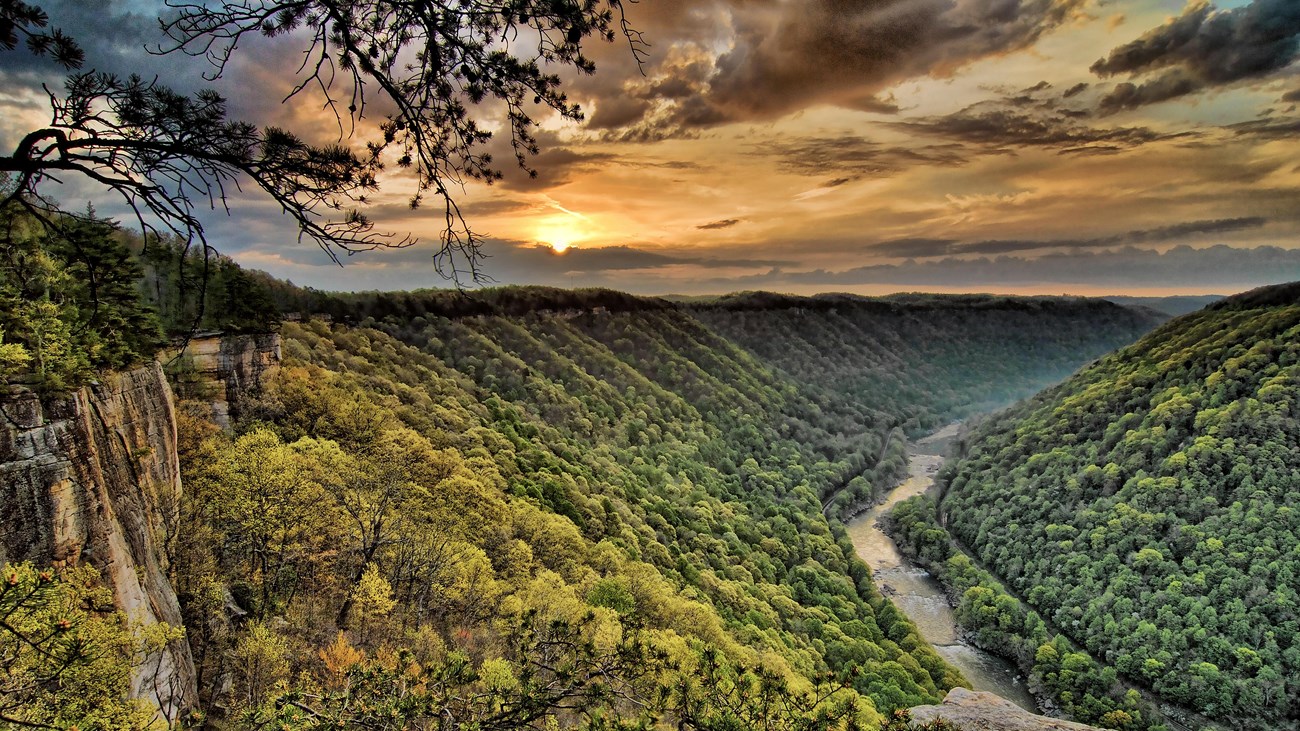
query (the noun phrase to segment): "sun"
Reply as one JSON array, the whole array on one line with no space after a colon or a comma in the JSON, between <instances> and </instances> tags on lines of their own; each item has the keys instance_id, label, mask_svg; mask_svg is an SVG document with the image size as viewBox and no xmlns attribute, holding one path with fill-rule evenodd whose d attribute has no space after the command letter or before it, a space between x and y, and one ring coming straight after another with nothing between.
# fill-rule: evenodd
<instances>
[{"instance_id":1,"label":"sun","mask_svg":"<svg viewBox=\"0 0 1300 731\"><path fill-rule=\"evenodd\" d=\"M574 221L563 219L551 219L539 226L536 232L536 239L553 250L557 254L563 254L577 242L584 238L584 232L577 228Z\"/></svg>"}]
</instances>

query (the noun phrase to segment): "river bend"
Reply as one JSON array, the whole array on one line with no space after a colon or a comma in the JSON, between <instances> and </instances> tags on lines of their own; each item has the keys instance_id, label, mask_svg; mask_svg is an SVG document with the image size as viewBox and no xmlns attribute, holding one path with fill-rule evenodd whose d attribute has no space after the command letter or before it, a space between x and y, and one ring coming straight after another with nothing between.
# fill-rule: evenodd
<instances>
[{"instance_id":1,"label":"river bend","mask_svg":"<svg viewBox=\"0 0 1300 731\"><path fill-rule=\"evenodd\" d=\"M926 492L933 483L934 474L942 463L943 457L930 454L920 454L913 450L909 455L909 475L907 480L890 492L883 503L849 521L847 529L857 554L872 569L874 582L917 626L923 638L932 644L945 660L962 671L975 690L993 692L1034 713L1038 710L1017 669L1006 661L967 643L960 636L953 612L939 583L929 574L901 555L892 539L876 526L877 519L898 502Z\"/></svg>"}]
</instances>

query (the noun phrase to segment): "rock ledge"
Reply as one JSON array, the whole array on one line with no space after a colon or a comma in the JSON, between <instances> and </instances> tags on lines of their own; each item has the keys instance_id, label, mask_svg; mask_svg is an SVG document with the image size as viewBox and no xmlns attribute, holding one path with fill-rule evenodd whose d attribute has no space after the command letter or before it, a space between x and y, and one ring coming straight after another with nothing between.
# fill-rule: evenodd
<instances>
[{"instance_id":1,"label":"rock ledge","mask_svg":"<svg viewBox=\"0 0 1300 731\"><path fill-rule=\"evenodd\" d=\"M1093 726L1032 714L995 694L987 692L978 692L958 687L951 690L946 696L942 705L917 706L911 709L911 717L918 725L942 718L958 726L964 731L1103 731Z\"/></svg>"}]
</instances>

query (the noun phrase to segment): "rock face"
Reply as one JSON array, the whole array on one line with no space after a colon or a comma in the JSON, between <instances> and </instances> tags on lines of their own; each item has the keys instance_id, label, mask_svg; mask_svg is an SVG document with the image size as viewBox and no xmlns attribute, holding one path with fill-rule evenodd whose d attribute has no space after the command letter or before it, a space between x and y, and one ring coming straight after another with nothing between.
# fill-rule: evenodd
<instances>
[{"instance_id":1,"label":"rock face","mask_svg":"<svg viewBox=\"0 0 1300 731\"><path fill-rule=\"evenodd\" d=\"M111 589L118 608L136 623L182 625L181 611L167 575L167 532L180 502L181 486L176 447L176 425L172 393L159 363L105 376L100 383L44 403L32 392L22 391L0 398L0 561L31 561L41 566L62 562L90 562ZM188 644L180 640L145 660L133 676L133 696L154 702L163 718L174 719L197 703L195 672Z\"/></svg>"},{"instance_id":2,"label":"rock face","mask_svg":"<svg viewBox=\"0 0 1300 731\"><path fill-rule=\"evenodd\" d=\"M179 361L178 387L184 396L210 402L212 420L224 429L229 429L232 419L238 416L241 401L256 394L279 366L281 355L281 338L278 333L249 335L226 335L214 334L194 337L187 343ZM174 353L164 358L169 361Z\"/></svg>"},{"instance_id":3,"label":"rock face","mask_svg":"<svg viewBox=\"0 0 1300 731\"><path fill-rule=\"evenodd\" d=\"M987 692L978 692L958 687L951 690L946 696L942 705L920 706L911 709L911 716L915 724L924 724L942 718L958 726L964 731L1103 731L1093 726L1032 714L995 694Z\"/></svg>"}]
</instances>

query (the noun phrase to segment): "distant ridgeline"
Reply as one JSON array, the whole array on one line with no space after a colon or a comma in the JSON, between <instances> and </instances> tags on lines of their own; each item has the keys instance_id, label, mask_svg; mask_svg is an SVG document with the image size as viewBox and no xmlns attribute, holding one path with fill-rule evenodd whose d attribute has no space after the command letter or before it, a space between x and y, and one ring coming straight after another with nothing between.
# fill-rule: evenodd
<instances>
[{"instance_id":1,"label":"distant ridgeline","mask_svg":"<svg viewBox=\"0 0 1300 731\"><path fill-rule=\"evenodd\" d=\"M1022 298L969 295L897 295L879 299L834 294L805 298L759 293L729 296L695 308L697 316L717 333L735 342L820 395L823 401L844 402L882 413L912 436L929 432L953 420L1010 404L1068 376L1085 362L1130 342L1163 318L1100 300L1044 297Z\"/></svg>"},{"instance_id":2,"label":"distant ridgeline","mask_svg":"<svg viewBox=\"0 0 1300 731\"><path fill-rule=\"evenodd\" d=\"M1300 283L1247 292L1166 324L1141 341L1099 361L1058 386L986 423L972 439L970 453L950 470L943 510L953 531L1046 618L1132 680L1224 724L1239 728L1297 728L1300 712Z\"/></svg>"},{"instance_id":3,"label":"distant ridgeline","mask_svg":"<svg viewBox=\"0 0 1300 731\"><path fill-rule=\"evenodd\" d=\"M328 316L335 322L366 325L386 321L390 327L416 319L541 315L569 316L677 310L795 381L823 409L850 413L852 419L884 420L915 437L960 417L1008 405L1066 377L1085 362L1131 342L1166 318L1148 309L1117 306L1104 300L1082 298L907 294L876 298L837 294L802 297L756 292L678 302L601 289L568 290L543 287L505 287L458 293L441 290L344 294L305 290L277 297L288 310Z\"/></svg>"}]
</instances>

